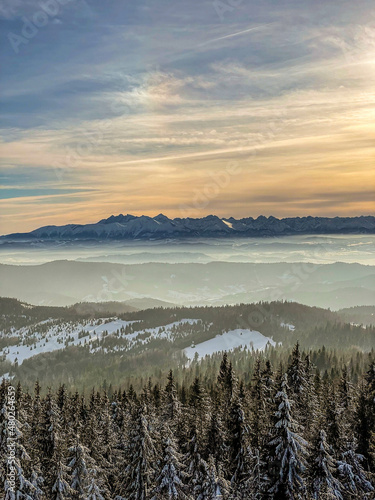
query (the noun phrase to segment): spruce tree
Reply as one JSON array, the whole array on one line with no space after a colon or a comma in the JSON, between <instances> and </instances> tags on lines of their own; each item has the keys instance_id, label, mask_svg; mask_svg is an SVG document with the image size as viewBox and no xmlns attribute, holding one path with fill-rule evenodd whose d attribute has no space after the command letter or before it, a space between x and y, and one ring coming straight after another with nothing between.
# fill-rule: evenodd
<instances>
[{"instance_id":1,"label":"spruce tree","mask_svg":"<svg viewBox=\"0 0 375 500\"><path fill-rule=\"evenodd\" d=\"M97 476L96 471L91 471L89 479L89 483L86 489L86 493L85 500L106 500L110 498L109 493L107 487L103 484L103 480Z\"/></svg>"},{"instance_id":2,"label":"spruce tree","mask_svg":"<svg viewBox=\"0 0 375 500\"><path fill-rule=\"evenodd\" d=\"M181 416L181 412L180 403L177 396L177 391L174 379L172 370L170 370L167 377L167 383L163 395L163 417L166 422L172 427L177 424Z\"/></svg>"},{"instance_id":3,"label":"spruce tree","mask_svg":"<svg viewBox=\"0 0 375 500\"><path fill-rule=\"evenodd\" d=\"M309 424L308 419L312 412L311 404L314 403L310 393L309 378L310 374L307 373L307 369L310 370L310 359L303 360L298 341L292 350L291 361L288 366L287 371L287 378L289 390L289 395L294 404L294 411L295 417L305 429Z\"/></svg>"},{"instance_id":4,"label":"spruce tree","mask_svg":"<svg viewBox=\"0 0 375 500\"><path fill-rule=\"evenodd\" d=\"M249 487L250 469L249 465L250 459L249 431L245 421L244 414L240 400L237 398L232 401L230 409L228 436L229 462L228 472L232 489L239 498L246 498L246 495L249 495Z\"/></svg>"},{"instance_id":5,"label":"spruce tree","mask_svg":"<svg viewBox=\"0 0 375 500\"><path fill-rule=\"evenodd\" d=\"M152 500L192 500L197 497L191 496L188 492L188 488L186 485L187 473L184 471L185 467L182 462L182 457L177 450L177 445L170 430L166 426L163 432L164 436L162 446L162 458L160 461L160 470L155 479L156 486L153 491Z\"/></svg>"},{"instance_id":6,"label":"spruce tree","mask_svg":"<svg viewBox=\"0 0 375 500\"><path fill-rule=\"evenodd\" d=\"M261 447L264 436L265 430L267 428L268 420L268 416L266 410L266 398L267 390L264 384L261 369L261 363L259 357L255 363L250 394L250 402L251 416L250 420L251 438L251 446L258 449Z\"/></svg>"},{"instance_id":7,"label":"spruce tree","mask_svg":"<svg viewBox=\"0 0 375 500\"><path fill-rule=\"evenodd\" d=\"M197 430L195 426L195 422L192 422L189 434L189 439L186 445L187 451L184 460L187 466L187 476L190 489L194 496L194 498L200 498L201 492L202 494L204 480L207 473L207 464L202 457L198 446L197 435Z\"/></svg>"},{"instance_id":8,"label":"spruce tree","mask_svg":"<svg viewBox=\"0 0 375 500\"><path fill-rule=\"evenodd\" d=\"M358 453L363 455L365 467L369 469L375 470L375 458L372 447L373 448L375 429L375 362L372 362L366 374L364 381L362 381L359 387L358 395L354 414L355 430L358 443Z\"/></svg>"},{"instance_id":9,"label":"spruce tree","mask_svg":"<svg viewBox=\"0 0 375 500\"><path fill-rule=\"evenodd\" d=\"M70 500L73 492L69 485L69 480L68 476L69 468L63 463L61 455L59 450L56 450L53 457L51 461L51 469L49 475L52 479L52 484L51 491L48 497L52 500Z\"/></svg>"},{"instance_id":10,"label":"spruce tree","mask_svg":"<svg viewBox=\"0 0 375 500\"><path fill-rule=\"evenodd\" d=\"M287 375L285 374L281 379L275 399L276 410L274 413L274 424L271 432L272 438L269 443L269 453L268 462L269 466L268 493L271 499L302 500L306 499L306 488L303 476L305 469L305 459L307 443L299 433L300 427L293 418L292 413L292 404L288 397L288 392Z\"/></svg>"},{"instance_id":11,"label":"spruce tree","mask_svg":"<svg viewBox=\"0 0 375 500\"><path fill-rule=\"evenodd\" d=\"M215 402L211 414L209 426L207 434L207 444L205 448L206 455L205 456L206 460L211 454L214 460L216 469L219 469L220 465L227 464L228 447L226 445L227 438L223 424L221 420L221 415L219 411L217 402Z\"/></svg>"},{"instance_id":12,"label":"spruce tree","mask_svg":"<svg viewBox=\"0 0 375 500\"><path fill-rule=\"evenodd\" d=\"M339 406L336 393L334 386L333 386L328 389L325 405L325 421L324 425L326 432L328 442L330 446L331 451L333 454L334 458L338 458L343 446L343 431L341 423L340 412Z\"/></svg>"},{"instance_id":13,"label":"spruce tree","mask_svg":"<svg viewBox=\"0 0 375 500\"><path fill-rule=\"evenodd\" d=\"M248 482L249 489L252 500L259 500L263 498L265 494L267 487L267 476L264 471L265 467L265 463L263 462L261 457L260 450L253 448L251 450L249 463L250 469L250 476Z\"/></svg>"},{"instance_id":14,"label":"spruce tree","mask_svg":"<svg viewBox=\"0 0 375 500\"><path fill-rule=\"evenodd\" d=\"M313 439L309 460L309 491L313 500L319 500L323 499L330 500L343 500L343 496L342 493L343 487L339 481L335 478L334 474L336 467L335 462L329 451L329 446L326 440L326 434L324 430L318 429Z\"/></svg>"},{"instance_id":15,"label":"spruce tree","mask_svg":"<svg viewBox=\"0 0 375 500\"><path fill-rule=\"evenodd\" d=\"M41 413L41 422L38 431L38 448L42 454L41 464L43 476L48 484L48 478L50 474L50 465L57 449L60 456L64 453L65 444L62 440L59 410L51 391L49 390L42 406Z\"/></svg>"},{"instance_id":16,"label":"spruce tree","mask_svg":"<svg viewBox=\"0 0 375 500\"><path fill-rule=\"evenodd\" d=\"M347 443L346 450L341 455L337 465L339 476L345 492L348 497L352 499L370 499L374 498L374 486L371 482L363 466L364 457L355 452L356 447L355 442Z\"/></svg>"},{"instance_id":17,"label":"spruce tree","mask_svg":"<svg viewBox=\"0 0 375 500\"><path fill-rule=\"evenodd\" d=\"M131 459L126 469L126 478L125 495L128 500L147 500L152 489L153 481L155 473L155 463L157 454L146 413L146 408L140 405L134 416L130 426L129 445L127 452L127 456Z\"/></svg>"},{"instance_id":18,"label":"spruce tree","mask_svg":"<svg viewBox=\"0 0 375 500\"><path fill-rule=\"evenodd\" d=\"M11 462L5 465L4 489L5 493L5 500L14 500L23 499L32 500L32 496L36 490L33 484L25 476L25 463L31 459L22 443L22 439L23 435L21 429L21 423L15 418L10 421L7 413L5 413L5 418L7 421L7 425L3 433L3 437L8 442L9 446L5 455L3 455L5 462L8 456L12 457ZM8 481L7 472L13 469L15 477L15 488L12 487Z\"/></svg>"},{"instance_id":19,"label":"spruce tree","mask_svg":"<svg viewBox=\"0 0 375 500\"><path fill-rule=\"evenodd\" d=\"M80 444L78 436L77 436L75 444L69 448L68 452L70 457L68 465L71 471L71 481L70 485L74 493L72 494L73 499L79 500L83 498L89 479L88 467L91 460L88 448Z\"/></svg>"},{"instance_id":20,"label":"spruce tree","mask_svg":"<svg viewBox=\"0 0 375 500\"><path fill-rule=\"evenodd\" d=\"M206 468L206 472L203 483L201 493L197 500L226 500L229 496L229 491L230 485L224 478L221 473L221 470L216 468L214 456L210 456L208 460Z\"/></svg>"}]
</instances>

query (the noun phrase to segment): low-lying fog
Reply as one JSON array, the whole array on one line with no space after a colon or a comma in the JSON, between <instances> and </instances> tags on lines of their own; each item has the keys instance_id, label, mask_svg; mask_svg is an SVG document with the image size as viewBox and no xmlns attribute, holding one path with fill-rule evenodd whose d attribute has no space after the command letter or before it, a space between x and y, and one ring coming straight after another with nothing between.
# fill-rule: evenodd
<instances>
[{"instance_id":1,"label":"low-lying fog","mask_svg":"<svg viewBox=\"0 0 375 500\"><path fill-rule=\"evenodd\" d=\"M205 263L214 261L266 263L287 262L311 262L319 264L339 262L375 265L375 235L302 235L304 236L274 237L238 239L207 239L144 241L132 241L72 242L49 243L33 242L14 244L0 244L0 264L14 264L33 265L64 259L91 262L106 262L127 264L156 262L167 263Z\"/></svg>"}]
</instances>

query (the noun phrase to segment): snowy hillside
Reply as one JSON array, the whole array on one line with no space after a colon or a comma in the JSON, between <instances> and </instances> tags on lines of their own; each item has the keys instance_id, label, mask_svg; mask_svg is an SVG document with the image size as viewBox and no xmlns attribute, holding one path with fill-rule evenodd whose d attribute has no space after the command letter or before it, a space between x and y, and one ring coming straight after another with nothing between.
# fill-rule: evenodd
<instances>
[{"instance_id":1,"label":"snowy hillside","mask_svg":"<svg viewBox=\"0 0 375 500\"><path fill-rule=\"evenodd\" d=\"M109 336L113 336L125 342L119 342L120 345L115 345L110 349L104 347L105 352L116 351L129 351L135 347L144 346L152 339L164 339L173 342L177 327L189 333L189 326L196 324L200 320L192 319L184 319L168 324L153 328L137 329L138 321L124 321L117 318L103 318L98 320L77 323L73 322L57 323L52 320L43 321L31 328L26 327L18 330L14 329L9 336L17 337L21 340L17 345L9 346L0 351L0 357L13 363L21 364L25 360L38 354L51 352L73 346L88 346L91 354L101 348L100 341ZM4 332L0 332L0 338L4 336ZM132 324L131 333L127 330Z\"/></svg>"},{"instance_id":2,"label":"snowy hillside","mask_svg":"<svg viewBox=\"0 0 375 500\"><path fill-rule=\"evenodd\" d=\"M189 360L193 360L197 353L199 359L203 358L207 355L211 355L216 352L231 351L237 348L246 348L250 350L264 350L267 344L269 343L274 346L275 342L256 331L240 329L230 331L226 332L211 339L185 349L184 351Z\"/></svg>"}]
</instances>

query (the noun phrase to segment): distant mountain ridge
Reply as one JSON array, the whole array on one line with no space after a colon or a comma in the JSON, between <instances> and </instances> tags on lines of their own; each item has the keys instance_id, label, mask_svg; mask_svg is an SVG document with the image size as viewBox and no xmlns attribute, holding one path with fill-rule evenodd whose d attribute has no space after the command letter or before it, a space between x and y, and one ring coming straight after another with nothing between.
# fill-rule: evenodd
<instances>
[{"instance_id":1,"label":"distant mountain ridge","mask_svg":"<svg viewBox=\"0 0 375 500\"><path fill-rule=\"evenodd\" d=\"M255 219L251 217L239 219L231 218L220 218L214 215L210 215L202 218L177 218L171 219L161 213L155 217L127 215L120 214L116 216L113 215L96 223L83 225L71 224L60 226L53 225L42 227L27 233L17 233L1 236L0 240L10 241L26 239L39 240L93 240L150 239L212 237L223 237L232 236L241 237L277 236L305 234L375 234L375 216L339 217L296 217L279 219L272 216L268 217L260 216Z\"/></svg>"}]
</instances>

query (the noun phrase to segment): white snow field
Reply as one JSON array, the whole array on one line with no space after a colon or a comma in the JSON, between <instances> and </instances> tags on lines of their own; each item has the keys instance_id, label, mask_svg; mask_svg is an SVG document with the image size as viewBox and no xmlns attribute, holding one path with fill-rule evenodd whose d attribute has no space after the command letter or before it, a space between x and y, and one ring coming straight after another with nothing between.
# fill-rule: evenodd
<instances>
[{"instance_id":1,"label":"white snow field","mask_svg":"<svg viewBox=\"0 0 375 500\"><path fill-rule=\"evenodd\" d=\"M196 323L200 320L194 319L184 319L166 325L162 325L152 328L141 329L129 334L120 331L131 323L136 323L139 321L126 321L115 318L102 318L98 320L75 323L62 323L57 325L51 320L43 321L34 326L32 335L35 340L31 345L22 344L30 333L29 327L25 327L18 330L13 329L11 335L21 337L21 343L17 345L7 347L0 351L0 355L12 363L17 362L20 366L24 360L39 354L64 349L68 340L68 346L81 345L87 343L90 347L90 352L97 350L90 345L95 341L102 338L104 333L110 335L118 332L119 338L126 338L129 342L125 350L129 350L137 344L146 344L153 338L165 338L173 342L173 335L172 331L173 327L184 324L191 325ZM80 338L80 334L84 332L89 335ZM0 331L0 337L5 334ZM119 350L116 346L113 350ZM50 327L47 323L51 323Z\"/></svg>"},{"instance_id":2,"label":"white snow field","mask_svg":"<svg viewBox=\"0 0 375 500\"><path fill-rule=\"evenodd\" d=\"M185 348L184 351L188 359L193 360L197 352L199 359L217 352L231 351L237 348L245 348L257 350L264 350L268 342L269 343L274 346L275 342L271 339L263 335L259 332L246 329L236 329L216 336L216 337L198 344L194 347Z\"/></svg>"},{"instance_id":3,"label":"white snow field","mask_svg":"<svg viewBox=\"0 0 375 500\"><path fill-rule=\"evenodd\" d=\"M126 326L139 321L124 321L116 318L102 318L98 320L78 322L64 322L57 324L52 320L43 321L32 327L25 327L18 330L13 329L10 335L20 337L20 344L7 347L0 351L0 356L12 363L16 362L20 365L27 359L39 354L63 349L68 346L87 345L91 353L101 350L108 353L108 349L93 343L107 335L116 335L120 339L127 339L126 345L113 345L110 351L129 351L135 347L148 344L152 339L163 338L173 343L176 333L176 327L186 324L186 335L189 331L189 325L194 325L201 321L197 319L184 319L168 324L152 328L140 328L130 333L125 333ZM258 350L263 350L268 343L275 345L274 341L258 332L246 329L237 329L217 335L213 338L183 350L189 360L193 360L197 352L199 359L217 352L229 351L239 348L244 348ZM4 336L4 332L0 332L0 336Z\"/></svg>"}]
</instances>

